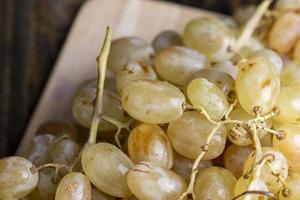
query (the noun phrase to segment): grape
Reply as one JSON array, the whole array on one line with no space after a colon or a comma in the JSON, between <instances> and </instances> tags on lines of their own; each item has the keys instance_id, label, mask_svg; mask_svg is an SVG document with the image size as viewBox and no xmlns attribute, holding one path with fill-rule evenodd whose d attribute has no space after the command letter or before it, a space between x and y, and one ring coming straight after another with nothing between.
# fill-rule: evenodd
<instances>
[{"instance_id":1,"label":"grape","mask_svg":"<svg viewBox=\"0 0 300 200\"><path fill-rule=\"evenodd\" d=\"M141 124L132 130L128 138L128 152L131 159L134 163L138 163L142 161L148 161L156 165L168 168L171 168L173 163L173 150L171 145L167 137L164 132L159 126L152 124Z\"/></svg>"},{"instance_id":2,"label":"grape","mask_svg":"<svg viewBox=\"0 0 300 200\"><path fill-rule=\"evenodd\" d=\"M278 17L271 29L268 38L268 43L271 48L282 54L288 53L293 47L297 41L300 37L300 19L299 15L293 12L286 12Z\"/></svg>"},{"instance_id":3,"label":"grape","mask_svg":"<svg viewBox=\"0 0 300 200\"><path fill-rule=\"evenodd\" d=\"M289 166L292 172L300 173L300 164L299 160L300 150L300 140L299 142L300 134L300 124L294 123L289 123L291 124L286 124L280 127L279 130L284 131L284 132L286 136L283 140L280 140L275 137L273 137L273 147L281 152L285 156L288 161Z\"/></svg>"},{"instance_id":4,"label":"grape","mask_svg":"<svg viewBox=\"0 0 300 200\"><path fill-rule=\"evenodd\" d=\"M200 106L204 108L212 119L217 120L219 120L224 116L227 111L229 107L229 105L223 92L215 85L206 79L202 78L198 78L194 79L188 84L187 89L187 95L191 103L195 106Z\"/></svg>"},{"instance_id":5,"label":"grape","mask_svg":"<svg viewBox=\"0 0 300 200\"><path fill-rule=\"evenodd\" d=\"M214 127L215 125L211 124L203 115L196 111L192 111L188 112L185 112L180 119L177 120L170 123L167 131L167 135L171 142L173 147L177 152L186 157L192 159L196 159L201 152L201 148L205 143L208 136ZM205 160L209 160L215 158L220 155L223 151L225 147L226 135L226 129L222 126L215 134L212 139L208 147L208 151L205 154L203 158Z\"/></svg>"},{"instance_id":6,"label":"grape","mask_svg":"<svg viewBox=\"0 0 300 200\"><path fill-rule=\"evenodd\" d=\"M230 29L219 19L215 17L209 16L204 16L191 20L186 26L183 34L183 38L184 44L188 47L195 49L200 52L206 55L210 60L215 62L225 60L228 56L228 48L232 46L235 42L234 36L234 32Z\"/></svg>"},{"instance_id":7,"label":"grape","mask_svg":"<svg viewBox=\"0 0 300 200\"><path fill-rule=\"evenodd\" d=\"M179 89L172 85L166 82L151 80L136 80L130 82L123 88L122 99L122 105L126 112L134 118L140 121L147 123L155 123L153 124L166 123L176 120L182 115L183 111L183 105L185 102L185 97Z\"/></svg>"},{"instance_id":8,"label":"grape","mask_svg":"<svg viewBox=\"0 0 300 200\"><path fill-rule=\"evenodd\" d=\"M114 40L111 44L110 51L108 59L108 69L110 70L116 75L119 73L123 66L129 63L134 62L140 62L150 66L151 62L151 57L153 56L154 52L153 48L142 39L138 37L125 37Z\"/></svg>"},{"instance_id":9,"label":"grape","mask_svg":"<svg viewBox=\"0 0 300 200\"><path fill-rule=\"evenodd\" d=\"M209 62L205 55L201 54L194 50L184 47L174 46L169 48L161 50L156 54L155 61L155 67L159 75L166 80L176 85L183 86L186 82L190 76L192 74L199 70L209 66Z\"/></svg>"},{"instance_id":10,"label":"grape","mask_svg":"<svg viewBox=\"0 0 300 200\"><path fill-rule=\"evenodd\" d=\"M286 186L288 190L288 195L285 194L283 190L279 193L279 200L299 200L300 198L300 192L299 188L300 182L300 176L295 174L294 174L290 176L289 176L286 181Z\"/></svg>"},{"instance_id":11,"label":"grape","mask_svg":"<svg viewBox=\"0 0 300 200\"><path fill-rule=\"evenodd\" d=\"M298 0L277 0L275 6L276 11L279 11L284 12L291 9L296 9L300 7L300 1Z\"/></svg>"},{"instance_id":12,"label":"grape","mask_svg":"<svg viewBox=\"0 0 300 200\"><path fill-rule=\"evenodd\" d=\"M224 156L224 167L233 173L236 178L238 178L242 176L243 168L245 161L250 154L250 153L255 149L249 146L245 147L238 146L233 144L226 148L226 150Z\"/></svg>"},{"instance_id":13,"label":"grape","mask_svg":"<svg viewBox=\"0 0 300 200\"><path fill-rule=\"evenodd\" d=\"M279 151L273 148L269 147L263 147L262 150L262 156L270 154L270 155L274 156L274 160L267 161L270 162L268 163L272 166L273 172L270 167L266 164L262 167L261 172L260 179L265 182L267 186L269 191L275 194L279 191L283 184L279 182L277 177L276 176L278 173L281 177L283 181L286 179L288 175L288 164L286 159L283 154ZM244 174L248 172L253 165L253 164L255 160L254 153L250 154L245 162L243 170Z\"/></svg>"},{"instance_id":14,"label":"grape","mask_svg":"<svg viewBox=\"0 0 300 200\"><path fill-rule=\"evenodd\" d=\"M34 165L29 161L20 157L14 156L12 157L7 157L0 159L0 199L18 200L26 196L37 186L39 177L38 173L34 171Z\"/></svg>"},{"instance_id":15,"label":"grape","mask_svg":"<svg viewBox=\"0 0 300 200\"><path fill-rule=\"evenodd\" d=\"M242 176L243 177L239 178L235 185L234 192L234 196L237 196L248 190L248 187L250 183L250 178L246 179ZM263 181L259 180L253 182L254 187L253 190L269 192L268 191L266 184ZM247 194L247 196L251 196L252 197L248 200L268 200L268 198L266 196L258 194ZM241 197L240 199L242 199Z\"/></svg>"},{"instance_id":16,"label":"grape","mask_svg":"<svg viewBox=\"0 0 300 200\"><path fill-rule=\"evenodd\" d=\"M53 162L55 163L69 165L75 160L78 155L80 150L80 146L75 142L71 139L67 138L62 138L55 141L52 146L51 153L51 157Z\"/></svg>"},{"instance_id":17,"label":"grape","mask_svg":"<svg viewBox=\"0 0 300 200\"><path fill-rule=\"evenodd\" d=\"M96 188L93 187L92 190L92 200L116 200L115 198L101 191Z\"/></svg>"},{"instance_id":18,"label":"grape","mask_svg":"<svg viewBox=\"0 0 300 200\"><path fill-rule=\"evenodd\" d=\"M123 197L130 196L130 192L128 188L126 180L126 176L127 172L131 169L133 165L130 159L123 152L113 145L108 143L98 143L88 147L83 151L82 156L82 167L84 172L88 178L93 184L97 188L102 191L113 196L118 197Z\"/></svg>"},{"instance_id":19,"label":"grape","mask_svg":"<svg viewBox=\"0 0 300 200\"><path fill-rule=\"evenodd\" d=\"M160 51L160 50L174 46L181 46L183 45L182 36L177 33L173 31L164 31L160 33L153 39L152 44L153 47L156 52Z\"/></svg>"},{"instance_id":20,"label":"grape","mask_svg":"<svg viewBox=\"0 0 300 200\"><path fill-rule=\"evenodd\" d=\"M122 88L127 85L130 81L134 80L145 79L153 80L157 79L157 76L155 72L152 67L143 64L137 63L130 63L126 65L122 68L122 70L118 73L117 80L117 85L119 93L122 94Z\"/></svg>"},{"instance_id":21,"label":"grape","mask_svg":"<svg viewBox=\"0 0 300 200\"><path fill-rule=\"evenodd\" d=\"M289 63L284 67L284 68L281 75L281 81L283 85L286 85L300 83L300 62L294 61Z\"/></svg>"},{"instance_id":22,"label":"grape","mask_svg":"<svg viewBox=\"0 0 300 200\"><path fill-rule=\"evenodd\" d=\"M158 166L148 162L141 162L133 167L128 173L127 178L128 185L131 191L138 199L143 200L171 200L178 199L186 189L186 184L183 178L179 176L172 171L166 168Z\"/></svg>"},{"instance_id":23,"label":"grape","mask_svg":"<svg viewBox=\"0 0 300 200\"><path fill-rule=\"evenodd\" d=\"M67 174L60 182L57 188L56 194L55 196L55 200L91 200L92 196L91 189L91 185L89 181L86 176L81 173L76 172L72 172L72 173Z\"/></svg>"},{"instance_id":24,"label":"grape","mask_svg":"<svg viewBox=\"0 0 300 200\"><path fill-rule=\"evenodd\" d=\"M195 197L196 195L196 200L211 199L216 200L228 200L233 198L234 196L234 187L237 180L231 172L223 168L219 167L210 167L201 172L196 178L194 187Z\"/></svg>"},{"instance_id":25,"label":"grape","mask_svg":"<svg viewBox=\"0 0 300 200\"><path fill-rule=\"evenodd\" d=\"M280 110L280 114L274 118L275 121L281 124L291 123L296 122L300 123L300 92L299 94L300 88L300 81L299 83L291 85L282 86L280 92L280 94L277 100L276 105L279 109Z\"/></svg>"},{"instance_id":26,"label":"grape","mask_svg":"<svg viewBox=\"0 0 300 200\"><path fill-rule=\"evenodd\" d=\"M275 69L274 65L267 59L263 57L254 57L241 64L240 69L236 81L236 91L239 102L244 110L253 115L253 109L258 105L262 110L262 114L270 112L273 108L276 102L280 89L280 83L279 76Z\"/></svg>"},{"instance_id":27,"label":"grape","mask_svg":"<svg viewBox=\"0 0 300 200\"><path fill-rule=\"evenodd\" d=\"M283 64L284 64L282 59L279 54L274 51L270 49L261 49L263 50L255 51L251 56L251 57L255 57L260 56L267 58L270 62L272 62L278 74L281 74L281 72L283 68Z\"/></svg>"},{"instance_id":28,"label":"grape","mask_svg":"<svg viewBox=\"0 0 300 200\"><path fill-rule=\"evenodd\" d=\"M214 68L220 71L230 75L234 80L236 79L239 69L232 63L233 62L229 60L225 60L221 62L220 62L213 66L213 68Z\"/></svg>"}]
</instances>

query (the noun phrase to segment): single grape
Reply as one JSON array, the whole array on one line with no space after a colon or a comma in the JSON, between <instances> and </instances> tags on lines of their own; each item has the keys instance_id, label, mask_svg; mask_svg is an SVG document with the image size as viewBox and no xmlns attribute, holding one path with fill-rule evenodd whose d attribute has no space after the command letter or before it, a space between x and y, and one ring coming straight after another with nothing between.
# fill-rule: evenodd
<instances>
[{"instance_id":1,"label":"single grape","mask_svg":"<svg viewBox=\"0 0 300 200\"><path fill-rule=\"evenodd\" d=\"M245 179L243 176L239 178L235 185L234 191L234 195L235 197L247 191L250 183L250 178ZM264 192L268 192L268 189L266 185L262 180L258 180L253 182L254 187L253 190L261 191ZM248 200L268 200L268 197L260 194L248 194L243 196L245 198L246 196L250 196L251 198ZM242 198L243 197L239 198L242 199Z\"/></svg>"},{"instance_id":2,"label":"single grape","mask_svg":"<svg viewBox=\"0 0 300 200\"><path fill-rule=\"evenodd\" d=\"M106 143L101 142L90 146L85 149L82 154L82 167L84 172L88 178L93 184L96 188L106 193L116 197L125 197L130 196L130 192L128 188L126 180L126 176L127 172L131 169L133 165L130 159L122 151L112 144Z\"/></svg>"},{"instance_id":3,"label":"single grape","mask_svg":"<svg viewBox=\"0 0 300 200\"><path fill-rule=\"evenodd\" d=\"M92 200L116 200L115 198L101 191L94 187L92 189Z\"/></svg>"},{"instance_id":4,"label":"single grape","mask_svg":"<svg viewBox=\"0 0 300 200\"><path fill-rule=\"evenodd\" d=\"M282 85L286 85L300 83L300 62L294 61L291 62L285 65L281 74L281 79Z\"/></svg>"},{"instance_id":5,"label":"single grape","mask_svg":"<svg viewBox=\"0 0 300 200\"><path fill-rule=\"evenodd\" d=\"M123 107L128 114L134 118L140 121L147 123L152 123L156 124L161 123L167 123L173 121L177 119L182 115L183 111L183 105L185 102L185 98L181 91L176 87L172 85L167 82L152 80L136 80L130 82L123 88L122 99L122 103Z\"/></svg>"},{"instance_id":6,"label":"single grape","mask_svg":"<svg viewBox=\"0 0 300 200\"><path fill-rule=\"evenodd\" d=\"M232 61L228 60L223 60L225 61L221 61L212 67L220 71L230 75L234 80L236 79L239 69L234 65Z\"/></svg>"},{"instance_id":7,"label":"single grape","mask_svg":"<svg viewBox=\"0 0 300 200\"><path fill-rule=\"evenodd\" d=\"M153 47L156 52L160 51L160 50L174 46L183 46L183 43L182 36L177 33L173 31L164 31L160 33L153 39L152 44Z\"/></svg>"},{"instance_id":8,"label":"single grape","mask_svg":"<svg viewBox=\"0 0 300 200\"><path fill-rule=\"evenodd\" d=\"M119 73L123 66L129 63L134 62L139 62L143 63L147 65L151 65L152 61L151 62L151 58L154 54L154 51L152 47L146 42L142 39L138 37L123 37L112 41L110 49L110 51L108 59L108 69L114 73L116 75Z\"/></svg>"},{"instance_id":9,"label":"single grape","mask_svg":"<svg viewBox=\"0 0 300 200\"><path fill-rule=\"evenodd\" d=\"M233 198L234 196L234 187L237 180L236 179L232 173L228 170L220 167L211 167L206 169L199 174L197 176L195 181L194 190L196 198L196 200L210 199L217 200L228 200Z\"/></svg>"},{"instance_id":10,"label":"single grape","mask_svg":"<svg viewBox=\"0 0 300 200\"><path fill-rule=\"evenodd\" d=\"M129 187L131 191L138 199L143 200L171 200L178 199L186 189L186 184L183 178L179 176L172 171L166 168L158 166L148 162L142 162L135 165L128 173L127 178L127 182Z\"/></svg>"},{"instance_id":11,"label":"single grape","mask_svg":"<svg viewBox=\"0 0 300 200\"><path fill-rule=\"evenodd\" d=\"M272 62L278 74L281 74L282 69L284 64L282 59L279 54L274 51L270 49L263 49L261 50L255 51L251 56L251 57L255 57L260 56L267 58L270 62Z\"/></svg>"},{"instance_id":12,"label":"single grape","mask_svg":"<svg viewBox=\"0 0 300 200\"><path fill-rule=\"evenodd\" d=\"M229 103L227 101L225 94L215 85L206 79L202 78L195 78L188 84L187 89L187 95L192 105L196 106L200 106L204 108L212 119L216 120L220 120L225 114L227 111L229 107Z\"/></svg>"},{"instance_id":13,"label":"single grape","mask_svg":"<svg viewBox=\"0 0 300 200\"><path fill-rule=\"evenodd\" d=\"M286 181L286 186L288 190L288 194L284 189L284 187L279 194L279 200L299 200L300 198L300 192L299 188L300 182L300 176L297 174L293 174L289 176Z\"/></svg>"},{"instance_id":14,"label":"single grape","mask_svg":"<svg viewBox=\"0 0 300 200\"><path fill-rule=\"evenodd\" d=\"M5 199L12 200L17 200L22 198L29 194L33 189L37 186L39 177L38 172L34 171L35 166L28 160L21 157L14 156L12 157L7 157L0 159L0 199L7 200Z\"/></svg>"},{"instance_id":15,"label":"single grape","mask_svg":"<svg viewBox=\"0 0 300 200\"><path fill-rule=\"evenodd\" d=\"M254 108L258 106L261 108L263 114L270 112L273 108L276 102L280 89L280 83L279 76L275 69L274 65L267 59L263 57L254 57L249 59L245 62L240 64L240 71L237 77L235 87L236 85L236 91L239 102L244 110L253 115Z\"/></svg>"},{"instance_id":16,"label":"single grape","mask_svg":"<svg viewBox=\"0 0 300 200\"><path fill-rule=\"evenodd\" d=\"M158 126L153 124L141 124L132 130L128 138L128 152L131 159L134 163L138 163L142 161L148 161L156 165L168 168L171 168L173 163L173 150L171 145L166 135L162 129Z\"/></svg>"},{"instance_id":17,"label":"single grape","mask_svg":"<svg viewBox=\"0 0 300 200\"><path fill-rule=\"evenodd\" d=\"M183 86L186 82L190 76L198 70L202 69L210 65L208 60L206 56L192 49L186 47L174 46L169 48L164 49L158 52L155 57L155 67L159 75L164 79L176 85Z\"/></svg>"},{"instance_id":18,"label":"single grape","mask_svg":"<svg viewBox=\"0 0 300 200\"><path fill-rule=\"evenodd\" d=\"M196 159L205 143L208 136L214 127L215 125L211 124L203 115L196 111L192 111L186 112L177 120L170 123L167 131L167 135L171 142L173 147L177 152L186 157L192 159ZM225 147L226 137L226 129L222 126L215 134L212 139L208 147L208 150L205 154L203 158L205 160L209 160L215 158L220 155L223 151Z\"/></svg>"},{"instance_id":19,"label":"single grape","mask_svg":"<svg viewBox=\"0 0 300 200\"><path fill-rule=\"evenodd\" d=\"M91 200L92 196L91 185L88 179L84 174L76 172L72 172L63 177L63 178L58 185L55 197L55 200Z\"/></svg>"}]
</instances>

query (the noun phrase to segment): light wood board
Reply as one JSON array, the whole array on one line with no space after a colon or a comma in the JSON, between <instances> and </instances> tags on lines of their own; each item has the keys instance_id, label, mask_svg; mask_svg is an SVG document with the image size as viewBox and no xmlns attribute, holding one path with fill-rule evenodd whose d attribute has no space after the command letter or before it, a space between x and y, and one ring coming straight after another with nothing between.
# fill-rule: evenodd
<instances>
[{"instance_id":1,"label":"light wood board","mask_svg":"<svg viewBox=\"0 0 300 200\"><path fill-rule=\"evenodd\" d=\"M36 130L39 125L44 122L50 120L58 120L73 121L71 108L75 90L82 81L96 77L96 58L100 50L107 25L113 26L113 38L133 35L141 37L150 42L160 32L164 30L174 30L181 33L186 23L193 18L206 14L213 14L206 11L201 10L160 1L140 0L89 0L84 3L77 16L61 51L48 82L23 137L16 154L22 156L26 155Z\"/></svg>"}]
</instances>

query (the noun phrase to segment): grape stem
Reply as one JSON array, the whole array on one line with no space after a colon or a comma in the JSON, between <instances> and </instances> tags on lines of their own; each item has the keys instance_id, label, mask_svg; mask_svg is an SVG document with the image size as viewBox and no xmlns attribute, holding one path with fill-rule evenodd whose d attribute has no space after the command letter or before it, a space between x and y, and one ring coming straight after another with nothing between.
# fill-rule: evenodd
<instances>
[{"instance_id":1,"label":"grape stem","mask_svg":"<svg viewBox=\"0 0 300 200\"><path fill-rule=\"evenodd\" d=\"M87 143L88 145L97 143L96 142L97 134L99 123L101 121L102 113L103 98L104 83L107 65L107 61L110 49L112 34L112 27L108 26L106 31L106 35L104 41L100 54L97 59L98 67L98 78L97 87L96 104L94 108L91 125L89 138L88 139Z\"/></svg>"}]
</instances>

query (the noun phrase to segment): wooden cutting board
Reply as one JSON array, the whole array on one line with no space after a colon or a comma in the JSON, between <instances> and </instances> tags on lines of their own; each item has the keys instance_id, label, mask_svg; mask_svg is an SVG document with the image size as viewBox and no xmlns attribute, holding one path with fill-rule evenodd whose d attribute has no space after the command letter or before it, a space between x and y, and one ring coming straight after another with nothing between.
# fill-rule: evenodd
<instances>
[{"instance_id":1,"label":"wooden cutting board","mask_svg":"<svg viewBox=\"0 0 300 200\"><path fill-rule=\"evenodd\" d=\"M160 32L166 30L174 30L181 33L186 23L193 18L203 15L214 14L209 12L189 7L185 7L175 4L160 1L140 0L88 0L83 5L76 18L58 58L48 82L27 128L17 151L17 155L24 156L30 148L31 142L37 128L42 123L49 120L56 120L73 121L71 108L75 90L82 81L96 77L96 58L99 53L102 43L107 25L113 26L113 38L133 35L141 37L150 42Z\"/></svg>"}]
</instances>

